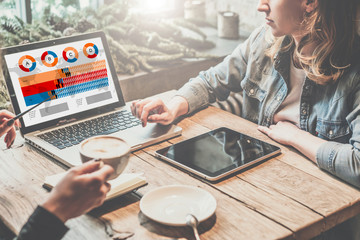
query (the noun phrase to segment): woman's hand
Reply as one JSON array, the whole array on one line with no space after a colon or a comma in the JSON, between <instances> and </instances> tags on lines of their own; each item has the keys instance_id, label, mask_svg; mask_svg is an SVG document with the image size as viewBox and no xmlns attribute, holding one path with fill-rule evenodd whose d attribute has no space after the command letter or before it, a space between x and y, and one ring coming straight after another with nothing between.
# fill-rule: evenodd
<instances>
[{"instance_id":1,"label":"woman's hand","mask_svg":"<svg viewBox=\"0 0 360 240\"><path fill-rule=\"evenodd\" d=\"M160 98L146 98L148 99L133 101L131 107L131 111L134 116L141 120L143 128L144 127L145 127L148 121L149 122L154 122L159 123L164 125L168 125L174 121L176 116L173 114Z\"/></svg>"},{"instance_id":2,"label":"woman's hand","mask_svg":"<svg viewBox=\"0 0 360 240\"><path fill-rule=\"evenodd\" d=\"M14 141L16 136L14 125L18 127L20 127L20 123L19 120L16 120L13 124L9 126L7 125L8 121L14 117L16 116L10 112L6 110L0 110L0 137L6 134L4 141L6 144L7 148L10 148Z\"/></svg>"},{"instance_id":3,"label":"woman's hand","mask_svg":"<svg viewBox=\"0 0 360 240\"><path fill-rule=\"evenodd\" d=\"M262 126L258 126L258 130L264 133L274 140L282 144L287 145L292 145L292 143L297 137L301 132L302 130L292 123L283 121L279 121L278 123L274 125L270 125L269 127Z\"/></svg>"},{"instance_id":4,"label":"woman's hand","mask_svg":"<svg viewBox=\"0 0 360 240\"><path fill-rule=\"evenodd\" d=\"M264 133L274 140L280 143L280 144L289 145L295 148L311 160L316 163L316 155L317 151L321 145L327 141L318 137L314 136L308 132L300 129L295 125L289 122L279 121L278 123L269 127L262 126L258 126L258 130Z\"/></svg>"},{"instance_id":5,"label":"woman's hand","mask_svg":"<svg viewBox=\"0 0 360 240\"><path fill-rule=\"evenodd\" d=\"M79 166L73 167L55 187L51 192L49 197L42 206L50 212L57 216L61 220L65 222L69 219L79 216L102 204L105 199L106 195L110 190L110 184L106 182L109 177L115 170L109 165L104 164L100 161L90 161Z\"/></svg>"}]
</instances>

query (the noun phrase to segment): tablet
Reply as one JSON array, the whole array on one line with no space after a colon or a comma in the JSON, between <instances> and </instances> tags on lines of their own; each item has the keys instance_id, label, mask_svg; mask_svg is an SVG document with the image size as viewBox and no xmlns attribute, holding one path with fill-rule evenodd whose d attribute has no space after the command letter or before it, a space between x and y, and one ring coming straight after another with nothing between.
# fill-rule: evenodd
<instances>
[{"instance_id":1,"label":"tablet","mask_svg":"<svg viewBox=\"0 0 360 240\"><path fill-rule=\"evenodd\" d=\"M177 143L165 148L156 151L156 156L184 170L186 170L210 181L217 181L237 171L248 167L261 161L266 160L275 155L280 153L280 148L255 138L246 135L228 128L222 127L190 139Z\"/></svg>"}]
</instances>

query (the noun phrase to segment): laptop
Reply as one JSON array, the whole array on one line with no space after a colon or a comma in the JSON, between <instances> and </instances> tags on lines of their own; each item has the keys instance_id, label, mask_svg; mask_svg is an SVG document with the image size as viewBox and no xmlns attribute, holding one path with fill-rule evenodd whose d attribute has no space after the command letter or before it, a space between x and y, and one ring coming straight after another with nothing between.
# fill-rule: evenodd
<instances>
[{"instance_id":1,"label":"laptop","mask_svg":"<svg viewBox=\"0 0 360 240\"><path fill-rule=\"evenodd\" d=\"M51 98L23 116L20 121L21 125L20 131L26 142L39 149L69 167L81 164L78 148L78 144L83 140L94 135L111 135L121 137L131 145L133 151L170 138L180 135L182 130L179 126L173 125L165 126L152 123L143 128L140 121L132 116L124 101L123 96L104 32L90 33L1 49L2 57L1 62L3 72L15 114L23 112L50 97Z\"/></svg>"}]
</instances>

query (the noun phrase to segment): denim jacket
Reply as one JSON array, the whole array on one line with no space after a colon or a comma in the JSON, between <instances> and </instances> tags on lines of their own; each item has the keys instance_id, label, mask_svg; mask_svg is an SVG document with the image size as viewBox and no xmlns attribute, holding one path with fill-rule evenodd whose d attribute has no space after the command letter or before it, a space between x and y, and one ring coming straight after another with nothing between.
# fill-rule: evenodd
<instances>
[{"instance_id":1,"label":"denim jacket","mask_svg":"<svg viewBox=\"0 0 360 240\"><path fill-rule=\"evenodd\" d=\"M177 95L184 97L189 102L189 113L217 100L226 100L231 92L241 92L243 99L240 116L260 125L268 126L273 124L273 116L287 95L289 78L290 52L279 52L273 60L264 54L269 45L266 39L267 29L263 27L254 31L246 41L235 49L232 54L226 57L222 62L206 71L202 71L197 77L193 78L178 91ZM300 128L327 141L321 145L316 154L317 165L321 168L360 188L360 60L356 60L342 77L335 82L325 85L319 85L307 78L303 86L297 86L301 92L300 113ZM290 41L286 37L284 41Z\"/></svg>"}]
</instances>

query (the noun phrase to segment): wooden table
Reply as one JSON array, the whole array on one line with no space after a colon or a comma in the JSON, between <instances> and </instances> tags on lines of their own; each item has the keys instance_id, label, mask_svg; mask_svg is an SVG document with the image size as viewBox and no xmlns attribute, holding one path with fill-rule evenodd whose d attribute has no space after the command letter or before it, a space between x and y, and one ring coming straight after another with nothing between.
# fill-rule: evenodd
<instances>
[{"instance_id":1,"label":"wooden table","mask_svg":"<svg viewBox=\"0 0 360 240\"><path fill-rule=\"evenodd\" d=\"M317 166L293 149L277 144L256 130L256 125L232 114L213 107L209 107L177 123L183 128L183 135L165 142L132 153L126 172L144 172L149 184L138 190L138 194L132 193L116 198L91 213L66 222L71 229L63 239L109 239L106 234L104 222L110 222L113 228L125 237L134 234L127 239L194 239L192 231L189 227L169 227L152 221L142 214L139 208L140 195L161 186L173 184L183 184L199 187L211 193L216 199L218 204L215 215L199 225L199 230L203 239L309 239L360 213L360 191L353 187L320 170ZM203 133L221 126L225 126L280 146L283 154L216 184L202 181L165 163L154 157L154 151L168 145ZM0 151L0 218L16 234L35 207L45 199L48 194L42 187L45 176L64 171L63 169L37 150L27 145L19 148ZM1 143L1 149L5 149L5 145ZM22 143L19 137L16 144Z\"/></svg>"}]
</instances>

